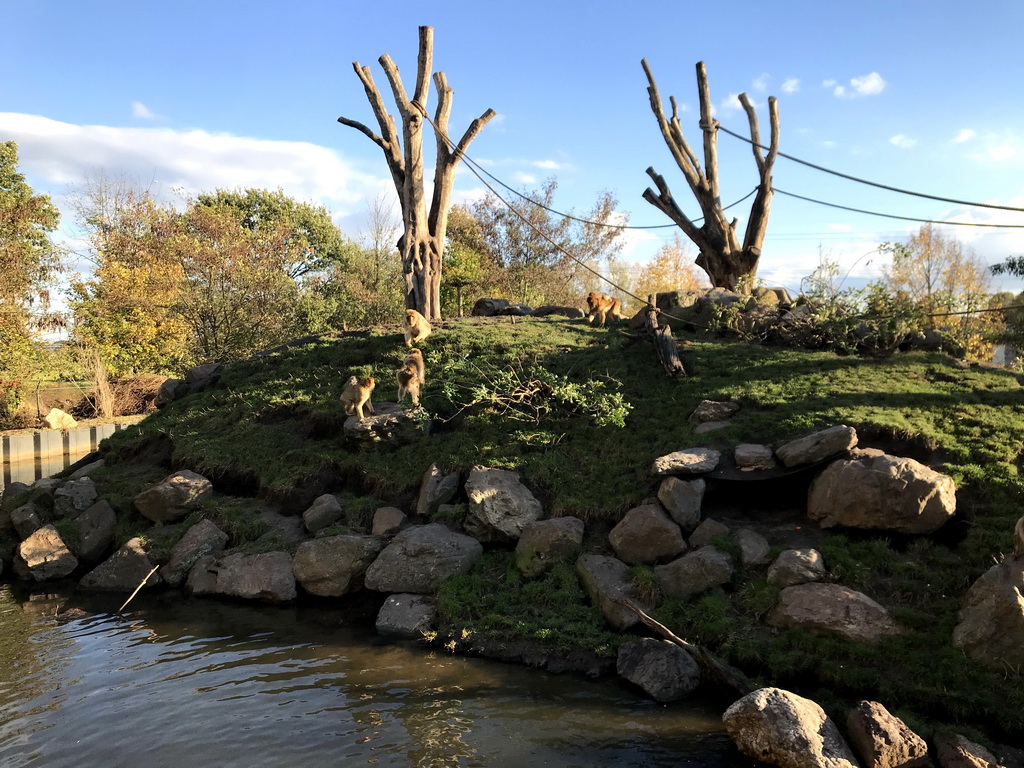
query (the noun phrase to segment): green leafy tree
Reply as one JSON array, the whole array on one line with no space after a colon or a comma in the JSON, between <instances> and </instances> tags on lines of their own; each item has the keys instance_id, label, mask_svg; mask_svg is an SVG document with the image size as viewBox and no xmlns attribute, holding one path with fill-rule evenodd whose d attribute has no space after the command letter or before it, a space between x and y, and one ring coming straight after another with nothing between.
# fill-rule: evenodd
<instances>
[{"instance_id":1,"label":"green leafy tree","mask_svg":"<svg viewBox=\"0 0 1024 768\"><path fill-rule=\"evenodd\" d=\"M14 141L0 142L0 371L15 372L31 357L35 331L55 327L61 319L49 313L49 290L55 277L62 269L63 252L53 244L50 235L59 224L59 213L48 195L37 195L18 170L18 147Z\"/></svg>"},{"instance_id":2,"label":"green leafy tree","mask_svg":"<svg viewBox=\"0 0 1024 768\"><path fill-rule=\"evenodd\" d=\"M592 210L574 220L552 212L557 181L551 177L537 190L524 192L525 196L540 203L514 202L517 214L492 194L473 205L472 209L479 229L480 238L491 269L487 280L502 297L532 305L547 303L578 303L596 279L587 268L600 272L603 265L621 250L620 230L608 225L625 223L625 219L616 214L617 199L609 192L601 192Z\"/></svg>"},{"instance_id":3,"label":"green leafy tree","mask_svg":"<svg viewBox=\"0 0 1024 768\"><path fill-rule=\"evenodd\" d=\"M464 298L469 291L478 291L484 287L486 256L486 246L482 238L479 226L471 210L464 206L456 205L450 208L447 239L443 256L443 277L441 285L441 301L443 313L447 316L464 314Z\"/></svg>"},{"instance_id":4,"label":"green leafy tree","mask_svg":"<svg viewBox=\"0 0 1024 768\"><path fill-rule=\"evenodd\" d=\"M281 261L288 276L296 280L311 273L324 271L335 266L344 266L353 252L353 243L347 240L332 219L326 207L296 200L279 189L274 191L250 188L231 190L219 189L212 193L203 193L196 196L195 205L233 210L242 227L256 234L253 246L274 249L276 259Z\"/></svg>"},{"instance_id":5,"label":"green leafy tree","mask_svg":"<svg viewBox=\"0 0 1024 768\"><path fill-rule=\"evenodd\" d=\"M92 187L76 205L89 247L89 257L95 266L89 277L73 280L70 285L70 302L74 315L74 338L81 345L95 349L114 378L148 372L174 374L191 363L189 329L173 307L185 278L171 248L179 214L170 205L158 203L149 194L113 188L102 181Z\"/></svg>"},{"instance_id":6,"label":"green leafy tree","mask_svg":"<svg viewBox=\"0 0 1024 768\"><path fill-rule=\"evenodd\" d=\"M75 338L97 349L115 377L145 372L175 373L194 363L237 359L304 333L338 308L314 293L324 278L311 269L329 262L337 270L350 258L352 249L325 212L291 204L280 194L250 190L186 200L184 212L142 194L100 187L79 207L79 219L86 232L95 269L89 278L72 282L72 302L76 317ZM311 240L312 227L295 224L303 210L315 219L321 234Z\"/></svg>"}]
</instances>

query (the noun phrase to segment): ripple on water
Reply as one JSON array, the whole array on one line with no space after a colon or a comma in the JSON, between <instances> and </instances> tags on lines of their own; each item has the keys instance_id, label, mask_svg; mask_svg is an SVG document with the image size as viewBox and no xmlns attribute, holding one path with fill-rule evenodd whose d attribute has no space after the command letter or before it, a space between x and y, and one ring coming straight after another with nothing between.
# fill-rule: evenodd
<instances>
[{"instance_id":1,"label":"ripple on water","mask_svg":"<svg viewBox=\"0 0 1024 768\"><path fill-rule=\"evenodd\" d=\"M0 593L0 764L60 766L300 765L455 766L747 766L731 749L715 709L701 703L662 707L610 682L552 675L500 663L457 657L413 647L374 644L364 631L300 620L297 612L204 601L142 601L125 617L106 610L61 622L45 612L25 611L5 588Z\"/></svg>"}]
</instances>

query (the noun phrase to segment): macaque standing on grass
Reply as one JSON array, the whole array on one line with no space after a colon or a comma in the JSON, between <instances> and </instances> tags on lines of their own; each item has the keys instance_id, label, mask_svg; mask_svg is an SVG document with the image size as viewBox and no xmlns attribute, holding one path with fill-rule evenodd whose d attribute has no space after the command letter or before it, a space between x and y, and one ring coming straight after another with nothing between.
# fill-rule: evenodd
<instances>
[{"instance_id":1,"label":"macaque standing on grass","mask_svg":"<svg viewBox=\"0 0 1024 768\"><path fill-rule=\"evenodd\" d=\"M1015 560L1019 560L1022 555L1024 555L1024 517L1021 517L1017 522L1014 529L1014 556Z\"/></svg>"},{"instance_id":2,"label":"macaque standing on grass","mask_svg":"<svg viewBox=\"0 0 1024 768\"><path fill-rule=\"evenodd\" d=\"M398 384L398 402L401 404L407 394L411 396L412 404L415 408L419 406L419 400L421 384L416 364L407 361L402 368L397 371L396 376Z\"/></svg>"},{"instance_id":3,"label":"macaque standing on grass","mask_svg":"<svg viewBox=\"0 0 1024 768\"><path fill-rule=\"evenodd\" d=\"M621 300L610 297L602 293L590 292L587 297L588 310L587 319L592 325L596 317L599 327L604 326L608 318L619 321L624 319L621 313Z\"/></svg>"},{"instance_id":4,"label":"macaque standing on grass","mask_svg":"<svg viewBox=\"0 0 1024 768\"><path fill-rule=\"evenodd\" d=\"M406 310L404 334L406 345L410 347L415 343L422 341L430 335L432 328L429 322L417 310L410 309Z\"/></svg>"},{"instance_id":5,"label":"macaque standing on grass","mask_svg":"<svg viewBox=\"0 0 1024 768\"><path fill-rule=\"evenodd\" d=\"M372 415L375 413L370 398L375 385L374 379L369 376L360 379L355 376L351 376L345 385L341 394L340 399L347 415L357 414L360 422L364 420L364 405L368 413Z\"/></svg>"}]
</instances>

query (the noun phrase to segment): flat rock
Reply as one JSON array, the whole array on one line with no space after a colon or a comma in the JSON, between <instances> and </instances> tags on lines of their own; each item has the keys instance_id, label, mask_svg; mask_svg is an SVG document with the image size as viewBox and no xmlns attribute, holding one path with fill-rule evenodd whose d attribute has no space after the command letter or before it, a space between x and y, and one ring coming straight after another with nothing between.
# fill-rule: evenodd
<instances>
[{"instance_id":1,"label":"flat rock","mask_svg":"<svg viewBox=\"0 0 1024 768\"><path fill-rule=\"evenodd\" d=\"M854 428L844 425L837 425L789 442L776 449L775 454L786 467L793 467L803 464L814 463L840 454L855 447L857 443L857 435Z\"/></svg>"},{"instance_id":2,"label":"flat rock","mask_svg":"<svg viewBox=\"0 0 1024 768\"><path fill-rule=\"evenodd\" d=\"M655 459L652 465L651 474L655 476L678 475L698 475L713 471L718 465L721 456L720 452L714 449L701 447L687 449L670 453Z\"/></svg>"}]
</instances>

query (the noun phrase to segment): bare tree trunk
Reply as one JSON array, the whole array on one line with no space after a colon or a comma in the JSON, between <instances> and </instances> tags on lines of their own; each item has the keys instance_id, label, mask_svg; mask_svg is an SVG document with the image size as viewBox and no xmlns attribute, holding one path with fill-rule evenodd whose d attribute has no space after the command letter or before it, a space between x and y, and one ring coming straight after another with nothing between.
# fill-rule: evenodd
<instances>
[{"instance_id":1,"label":"bare tree trunk","mask_svg":"<svg viewBox=\"0 0 1024 768\"><path fill-rule=\"evenodd\" d=\"M664 178L651 167L646 170L657 188L657 194L649 187L643 194L643 198L670 217L698 247L699 253L695 263L707 273L713 286L749 291L753 286L768 219L772 194L771 173L778 152L779 126L777 103L773 96L769 100L771 139L767 156L762 157L756 113L745 93L739 97L748 118L755 159L760 179L741 246L736 230L738 219L728 220L720 199L717 160L717 131L720 125L714 120L705 66L701 61L697 65L704 161L704 168L683 136L676 100L671 97L672 118L666 118L659 93L647 61L643 59L642 64L648 79L650 103L665 141L688 184L703 214L703 224L699 227L685 215L674 199Z\"/></svg>"},{"instance_id":2,"label":"bare tree trunk","mask_svg":"<svg viewBox=\"0 0 1024 768\"><path fill-rule=\"evenodd\" d=\"M402 124L402 137L400 142L394 118L388 113L368 67L353 63L354 68L363 85L381 131L380 136L360 122L341 117L337 121L358 130L383 149L400 202L404 233L399 242L406 288L406 307L417 310L431 321L441 321L440 298L441 266L455 169L469 145L495 113L491 108L472 123L457 143L447 135L453 93L443 73L434 73L433 78L439 101L433 120L437 150L432 198L428 210L423 181L422 131L429 91L428 74L432 66L433 27L419 27L419 49L416 85L411 100L405 90L397 67L387 54L380 57L379 62L388 79Z\"/></svg>"}]
</instances>

